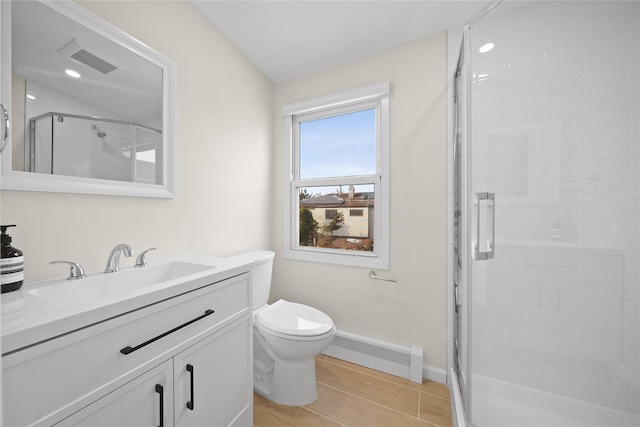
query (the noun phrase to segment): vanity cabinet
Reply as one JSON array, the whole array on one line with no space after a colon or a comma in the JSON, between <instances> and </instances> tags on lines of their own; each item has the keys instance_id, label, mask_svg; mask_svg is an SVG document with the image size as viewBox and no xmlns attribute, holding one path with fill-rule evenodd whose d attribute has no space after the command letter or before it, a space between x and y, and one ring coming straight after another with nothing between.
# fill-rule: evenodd
<instances>
[{"instance_id":1,"label":"vanity cabinet","mask_svg":"<svg viewBox=\"0 0 640 427\"><path fill-rule=\"evenodd\" d=\"M57 424L55 426L83 426L102 427L125 426L171 426L175 415L175 426L191 426L196 427L209 426L252 425L252 419L247 412L246 385L250 380L250 372L246 368L249 357L249 342L246 338L251 326L248 319L244 319L203 340L155 368L142 375Z\"/></svg>"},{"instance_id":2,"label":"vanity cabinet","mask_svg":"<svg viewBox=\"0 0 640 427\"><path fill-rule=\"evenodd\" d=\"M79 329L73 332L2 356L2 426L70 426L74 425L111 426L252 426L252 336L250 275L245 273Z\"/></svg>"}]
</instances>

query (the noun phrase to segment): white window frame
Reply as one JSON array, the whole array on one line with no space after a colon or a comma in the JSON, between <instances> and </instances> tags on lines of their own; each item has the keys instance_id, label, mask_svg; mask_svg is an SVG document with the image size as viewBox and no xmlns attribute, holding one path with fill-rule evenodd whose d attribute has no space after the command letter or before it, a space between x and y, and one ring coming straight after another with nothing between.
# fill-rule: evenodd
<instances>
[{"instance_id":1,"label":"white window frame","mask_svg":"<svg viewBox=\"0 0 640 427\"><path fill-rule=\"evenodd\" d=\"M389 82L383 82L283 106L286 149L286 158L287 170L285 182L284 249L285 258L290 259L389 270L389 112ZM295 125L300 117L307 119L318 118L362 110L368 108L376 108L376 174L352 177L337 177L299 180L298 129ZM375 184L374 223L374 252L320 248L300 246L298 241L299 215L299 199L298 188L312 186L337 186L338 185Z\"/></svg>"}]
</instances>

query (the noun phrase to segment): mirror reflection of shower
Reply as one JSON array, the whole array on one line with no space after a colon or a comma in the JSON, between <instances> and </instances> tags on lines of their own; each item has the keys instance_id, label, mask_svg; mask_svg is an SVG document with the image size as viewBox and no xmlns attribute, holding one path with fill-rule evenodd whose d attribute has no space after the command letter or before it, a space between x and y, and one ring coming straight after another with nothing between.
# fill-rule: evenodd
<instances>
[{"instance_id":1,"label":"mirror reflection of shower","mask_svg":"<svg viewBox=\"0 0 640 427\"><path fill-rule=\"evenodd\" d=\"M68 113L49 112L29 119L29 153L25 157L25 170L41 173L154 184L161 184L163 164L162 154L163 138L162 131L146 125L110 118L77 115Z\"/></svg>"},{"instance_id":2,"label":"mirror reflection of shower","mask_svg":"<svg viewBox=\"0 0 640 427\"><path fill-rule=\"evenodd\" d=\"M97 125L93 124L91 126L91 130L94 131L99 138L103 138L107 136L106 132L102 131Z\"/></svg>"}]
</instances>

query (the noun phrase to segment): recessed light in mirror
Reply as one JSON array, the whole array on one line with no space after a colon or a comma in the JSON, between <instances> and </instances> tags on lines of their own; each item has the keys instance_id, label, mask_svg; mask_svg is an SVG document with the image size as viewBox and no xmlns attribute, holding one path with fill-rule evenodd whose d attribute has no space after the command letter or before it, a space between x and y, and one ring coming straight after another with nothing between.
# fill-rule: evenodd
<instances>
[{"instance_id":1,"label":"recessed light in mirror","mask_svg":"<svg viewBox=\"0 0 640 427\"><path fill-rule=\"evenodd\" d=\"M80 78L81 76L77 71L69 69L66 69L65 72L68 76L75 78Z\"/></svg>"},{"instance_id":2,"label":"recessed light in mirror","mask_svg":"<svg viewBox=\"0 0 640 427\"><path fill-rule=\"evenodd\" d=\"M29 94L27 94L26 97L28 100L32 100L32 101L36 99L37 98L33 95Z\"/></svg>"},{"instance_id":3,"label":"recessed light in mirror","mask_svg":"<svg viewBox=\"0 0 640 427\"><path fill-rule=\"evenodd\" d=\"M494 44L492 43L487 43L485 44L479 48L479 52L481 53L485 53L488 52L494 48Z\"/></svg>"}]
</instances>

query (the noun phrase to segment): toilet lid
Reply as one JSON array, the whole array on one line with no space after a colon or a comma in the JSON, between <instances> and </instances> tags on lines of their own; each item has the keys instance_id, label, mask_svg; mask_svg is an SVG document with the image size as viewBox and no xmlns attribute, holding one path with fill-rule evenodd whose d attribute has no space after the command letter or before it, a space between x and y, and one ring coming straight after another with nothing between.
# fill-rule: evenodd
<instances>
[{"instance_id":1,"label":"toilet lid","mask_svg":"<svg viewBox=\"0 0 640 427\"><path fill-rule=\"evenodd\" d=\"M320 310L301 304L293 303L283 300L278 301L261 311L256 316L256 320L260 325L265 327L270 330L284 334L298 336L315 336L324 334L332 330L333 326L333 322L331 318Z\"/></svg>"}]
</instances>

